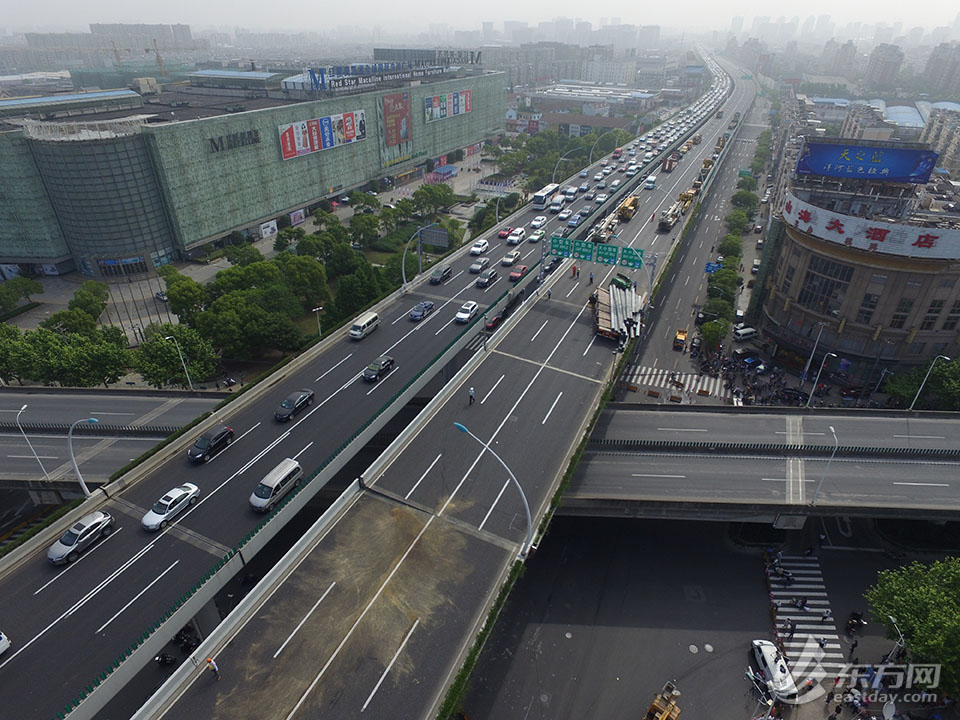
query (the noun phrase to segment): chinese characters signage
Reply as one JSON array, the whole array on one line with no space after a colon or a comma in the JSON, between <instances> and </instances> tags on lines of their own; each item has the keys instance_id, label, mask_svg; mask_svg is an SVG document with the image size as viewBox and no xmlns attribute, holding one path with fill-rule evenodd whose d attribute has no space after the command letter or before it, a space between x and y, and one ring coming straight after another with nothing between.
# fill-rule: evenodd
<instances>
[{"instance_id":1,"label":"chinese characters signage","mask_svg":"<svg viewBox=\"0 0 960 720\"><path fill-rule=\"evenodd\" d=\"M278 126L280 139L282 160L287 160L361 140L366 139L366 123L363 109L351 112L307 120L295 123Z\"/></svg>"},{"instance_id":2,"label":"chinese characters signage","mask_svg":"<svg viewBox=\"0 0 960 720\"><path fill-rule=\"evenodd\" d=\"M383 105L384 131L385 145L389 148L411 140L411 118L410 97L408 92L383 95L382 99Z\"/></svg>"},{"instance_id":3,"label":"chinese characters signage","mask_svg":"<svg viewBox=\"0 0 960 720\"><path fill-rule=\"evenodd\" d=\"M923 184L927 182L938 158L936 151L836 143L825 143L807 142L804 147L797 162L796 171L798 175L817 175L834 177L881 180L895 182Z\"/></svg>"},{"instance_id":4,"label":"chinese characters signage","mask_svg":"<svg viewBox=\"0 0 960 720\"><path fill-rule=\"evenodd\" d=\"M448 93L441 95L429 96L424 99L424 118L427 123L471 112L471 90L462 90L456 92Z\"/></svg>"},{"instance_id":5,"label":"chinese characters signage","mask_svg":"<svg viewBox=\"0 0 960 720\"><path fill-rule=\"evenodd\" d=\"M780 212L786 224L800 231L829 242L841 244L860 250L895 255L936 259L960 259L960 230L890 223L838 213L814 206L788 193Z\"/></svg>"}]
</instances>

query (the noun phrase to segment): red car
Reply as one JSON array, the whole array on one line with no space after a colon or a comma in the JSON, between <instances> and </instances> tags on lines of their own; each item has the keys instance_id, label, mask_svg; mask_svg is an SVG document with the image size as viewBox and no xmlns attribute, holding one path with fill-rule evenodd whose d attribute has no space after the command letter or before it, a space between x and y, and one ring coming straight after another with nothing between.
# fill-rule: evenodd
<instances>
[{"instance_id":1,"label":"red car","mask_svg":"<svg viewBox=\"0 0 960 720\"><path fill-rule=\"evenodd\" d=\"M509 279L511 282L515 282L519 280L528 270L528 265L517 265L512 270L509 275Z\"/></svg>"},{"instance_id":2,"label":"red car","mask_svg":"<svg viewBox=\"0 0 960 720\"><path fill-rule=\"evenodd\" d=\"M507 239L514 229L513 227L505 227L498 232L498 238L503 239Z\"/></svg>"},{"instance_id":3,"label":"red car","mask_svg":"<svg viewBox=\"0 0 960 720\"><path fill-rule=\"evenodd\" d=\"M492 331L496 329L501 323L503 319L503 313L498 313L487 320L485 324L485 329L488 331Z\"/></svg>"}]
</instances>

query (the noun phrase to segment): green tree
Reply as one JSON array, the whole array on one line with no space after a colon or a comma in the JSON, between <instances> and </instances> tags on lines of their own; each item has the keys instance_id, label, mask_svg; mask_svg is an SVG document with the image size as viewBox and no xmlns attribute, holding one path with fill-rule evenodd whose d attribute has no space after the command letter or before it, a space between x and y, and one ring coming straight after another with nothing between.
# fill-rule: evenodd
<instances>
[{"instance_id":1,"label":"green tree","mask_svg":"<svg viewBox=\"0 0 960 720\"><path fill-rule=\"evenodd\" d=\"M97 329L96 320L84 311L75 308L57 312L50 316L40 323L40 326L62 335L75 334L83 335L89 338L95 336Z\"/></svg>"},{"instance_id":2,"label":"green tree","mask_svg":"<svg viewBox=\"0 0 960 720\"><path fill-rule=\"evenodd\" d=\"M19 297L15 292L6 287L6 285L0 285L0 312L8 312L16 308L19 302Z\"/></svg>"},{"instance_id":3,"label":"green tree","mask_svg":"<svg viewBox=\"0 0 960 720\"><path fill-rule=\"evenodd\" d=\"M368 247L370 243L379 238L379 220L374 215L364 214L357 214L350 218L350 231L354 241L364 247Z\"/></svg>"},{"instance_id":4,"label":"green tree","mask_svg":"<svg viewBox=\"0 0 960 720\"><path fill-rule=\"evenodd\" d=\"M296 250L297 255L319 259L322 257L323 249L322 243L316 235L308 235L297 243Z\"/></svg>"},{"instance_id":5,"label":"green tree","mask_svg":"<svg viewBox=\"0 0 960 720\"><path fill-rule=\"evenodd\" d=\"M348 245L341 243L337 243L333 246L330 258L326 263L328 278L336 278L350 275L355 271L359 262L360 258L359 254Z\"/></svg>"},{"instance_id":6,"label":"green tree","mask_svg":"<svg viewBox=\"0 0 960 720\"><path fill-rule=\"evenodd\" d=\"M22 385L22 378L19 374L20 370L17 360L22 351L23 337L18 327L6 324L0 324L0 376L5 382L14 377Z\"/></svg>"},{"instance_id":7,"label":"green tree","mask_svg":"<svg viewBox=\"0 0 960 720\"><path fill-rule=\"evenodd\" d=\"M403 253L396 253L387 260L383 269L383 276L388 286L386 290L394 289L400 286L402 282L402 265ZM408 252L406 258L406 275L409 280L416 276L419 268L417 255L413 252Z\"/></svg>"},{"instance_id":8,"label":"green tree","mask_svg":"<svg viewBox=\"0 0 960 720\"><path fill-rule=\"evenodd\" d=\"M286 253L275 258L275 262L281 267L284 280L287 286L300 302L304 312L318 305L328 304L331 299L324 266L313 257L305 256L297 256Z\"/></svg>"},{"instance_id":9,"label":"green tree","mask_svg":"<svg viewBox=\"0 0 960 720\"><path fill-rule=\"evenodd\" d=\"M956 696L960 689L960 558L950 557L927 565L916 561L898 569L881 571L877 577L877 583L864 594L875 621L885 627L887 637L893 640L898 639L891 616L903 635L911 663L939 663L941 672L939 688L930 688L949 696Z\"/></svg>"},{"instance_id":10,"label":"green tree","mask_svg":"<svg viewBox=\"0 0 960 720\"><path fill-rule=\"evenodd\" d=\"M190 277L179 273L172 266L167 266L173 271L164 273L164 278L167 284L168 303L171 311L177 316L181 323L190 325L207 302L207 291L206 287Z\"/></svg>"},{"instance_id":11,"label":"green tree","mask_svg":"<svg viewBox=\"0 0 960 720\"><path fill-rule=\"evenodd\" d=\"M742 235L750 230L752 223L746 212L741 209L735 209L728 214L724 220L729 233L734 234Z\"/></svg>"},{"instance_id":12,"label":"green tree","mask_svg":"<svg viewBox=\"0 0 960 720\"><path fill-rule=\"evenodd\" d=\"M357 274L342 276L339 281L336 299L336 307L338 314L342 317L348 317L367 305L371 292L369 286Z\"/></svg>"},{"instance_id":13,"label":"green tree","mask_svg":"<svg viewBox=\"0 0 960 720\"><path fill-rule=\"evenodd\" d=\"M81 290L92 295L102 302L104 306L106 305L109 300L110 294L109 286L103 282L91 280L87 280L81 284L80 289Z\"/></svg>"},{"instance_id":14,"label":"green tree","mask_svg":"<svg viewBox=\"0 0 960 720\"><path fill-rule=\"evenodd\" d=\"M350 202L356 213L360 208L367 207L377 211L381 206L379 200L374 196L368 193L357 190L350 193Z\"/></svg>"},{"instance_id":15,"label":"green tree","mask_svg":"<svg viewBox=\"0 0 960 720\"><path fill-rule=\"evenodd\" d=\"M707 318L714 319L724 319L732 322L735 316L733 304L725 298L718 297L709 299L703 306L702 311Z\"/></svg>"},{"instance_id":16,"label":"green tree","mask_svg":"<svg viewBox=\"0 0 960 720\"><path fill-rule=\"evenodd\" d=\"M403 197L396 204L396 209L402 219L409 219L416 212L417 208L414 202L409 198Z\"/></svg>"},{"instance_id":17,"label":"green tree","mask_svg":"<svg viewBox=\"0 0 960 720\"><path fill-rule=\"evenodd\" d=\"M717 348L730 331L731 326L730 322L724 319L718 319L713 321L705 322L701 327L701 333L705 347L712 352Z\"/></svg>"},{"instance_id":18,"label":"green tree","mask_svg":"<svg viewBox=\"0 0 960 720\"><path fill-rule=\"evenodd\" d=\"M759 205L759 200L755 194L746 190L738 190L731 198L731 202L734 206L743 210L748 216L752 216L756 211Z\"/></svg>"},{"instance_id":19,"label":"green tree","mask_svg":"<svg viewBox=\"0 0 960 720\"><path fill-rule=\"evenodd\" d=\"M380 222L384 230L389 233L394 231L398 228L401 219L399 213L394 209L388 208L384 208L379 215Z\"/></svg>"},{"instance_id":20,"label":"green tree","mask_svg":"<svg viewBox=\"0 0 960 720\"><path fill-rule=\"evenodd\" d=\"M157 388L162 388L168 383L185 387L189 386L182 366L185 362L192 381L199 382L214 375L217 365L217 357L211 344L198 331L180 324L150 325L145 332L147 339L132 354L132 364L147 383ZM165 339L170 336L175 337L185 360L182 364L175 342Z\"/></svg>"},{"instance_id":21,"label":"green tree","mask_svg":"<svg viewBox=\"0 0 960 720\"><path fill-rule=\"evenodd\" d=\"M43 327L24 333L24 341L23 354L18 360L18 376L40 382L46 385L53 385L63 375L61 365L64 354L65 337Z\"/></svg>"},{"instance_id":22,"label":"green tree","mask_svg":"<svg viewBox=\"0 0 960 720\"><path fill-rule=\"evenodd\" d=\"M292 243L292 237L281 232L276 235L273 246L273 250L278 253L281 253L289 249Z\"/></svg>"},{"instance_id":23,"label":"green tree","mask_svg":"<svg viewBox=\"0 0 960 720\"><path fill-rule=\"evenodd\" d=\"M99 318L106 306L106 301L93 293L81 288L74 293L74 297L68 302L68 310L81 312L87 314L94 322Z\"/></svg>"},{"instance_id":24,"label":"green tree","mask_svg":"<svg viewBox=\"0 0 960 720\"><path fill-rule=\"evenodd\" d=\"M244 266L264 261L265 259L262 253L254 246L250 244L228 246L225 251L225 257L233 266Z\"/></svg>"},{"instance_id":25,"label":"green tree","mask_svg":"<svg viewBox=\"0 0 960 720\"><path fill-rule=\"evenodd\" d=\"M741 177L736 184L738 189L752 192L757 189L758 185L757 179L752 176Z\"/></svg>"},{"instance_id":26,"label":"green tree","mask_svg":"<svg viewBox=\"0 0 960 720\"><path fill-rule=\"evenodd\" d=\"M733 235L726 235L721 241L718 247L717 251L720 255L727 256L734 256L738 258L742 257L743 251L743 242L739 236Z\"/></svg>"},{"instance_id":27,"label":"green tree","mask_svg":"<svg viewBox=\"0 0 960 720\"><path fill-rule=\"evenodd\" d=\"M31 301L31 296L44 293L44 288L42 284L33 278L18 276L5 281L3 286L12 292L19 298L24 299L29 302Z\"/></svg>"}]
</instances>

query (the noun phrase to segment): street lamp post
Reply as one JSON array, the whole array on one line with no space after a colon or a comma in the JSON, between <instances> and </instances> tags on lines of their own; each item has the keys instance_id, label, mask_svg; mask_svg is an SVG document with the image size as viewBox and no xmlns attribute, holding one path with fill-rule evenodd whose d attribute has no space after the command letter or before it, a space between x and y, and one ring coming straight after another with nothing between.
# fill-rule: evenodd
<instances>
[{"instance_id":1,"label":"street lamp post","mask_svg":"<svg viewBox=\"0 0 960 720\"><path fill-rule=\"evenodd\" d=\"M815 391L819 383L819 379L821 375L824 365L828 357L837 357L836 353L827 352L824 356L819 369L814 383L809 394L806 406L809 408Z\"/></svg>"},{"instance_id":2,"label":"street lamp post","mask_svg":"<svg viewBox=\"0 0 960 720\"><path fill-rule=\"evenodd\" d=\"M174 342L186 376L190 390L193 392L194 388L178 341L173 335L164 337L167 340L171 340Z\"/></svg>"},{"instance_id":3,"label":"street lamp post","mask_svg":"<svg viewBox=\"0 0 960 720\"><path fill-rule=\"evenodd\" d=\"M419 268L418 272L422 272L422 253L420 247L419 236L422 231L439 224L435 222L428 225L418 228L410 237L404 247L401 264L403 288L405 288L407 284L407 280L405 270L405 259L410 242L416 237L418 238L418 246Z\"/></svg>"},{"instance_id":4,"label":"street lamp post","mask_svg":"<svg viewBox=\"0 0 960 720\"><path fill-rule=\"evenodd\" d=\"M27 409L28 405L24 404L17 413L16 418L16 423L23 437L35 458L40 466L46 480L50 482L50 478L43 465L43 464L22 427L20 420L20 415Z\"/></svg>"},{"instance_id":5,"label":"street lamp post","mask_svg":"<svg viewBox=\"0 0 960 720\"><path fill-rule=\"evenodd\" d=\"M596 146L602 138L609 134L616 133L618 134L624 132L626 132L619 128L615 128L605 132L599 136L592 146L590 152L588 160L588 166L593 164L592 163L593 152Z\"/></svg>"},{"instance_id":6,"label":"street lamp post","mask_svg":"<svg viewBox=\"0 0 960 720\"><path fill-rule=\"evenodd\" d=\"M74 428L79 424L84 422L91 423L99 423L99 419L91 417L77 420L70 427L68 434L68 449L73 468L81 488L85 497L90 497L90 492L83 479L73 451L72 438Z\"/></svg>"},{"instance_id":7,"label":"street lamp post","mask_svg":"<svg viewBox=\"0 0 960 720\"><path fill-rule=\"evenodd\" d=\"M829 426L829 429L834 439L834 448L815 491L814 496L810 504L813 505L815 504L822 486L838 449L839 443L838 439L833 426Z\"/></svg>"},{"instance_id":8,"label":"street lamp post","mask_svg":"<svg viewBox=\"0 0 960 720\"><path fill-rule=\"evenodd\" d=\"M522 488L514 474L500 456L486 443L474 434L465 426L461 423L454 421L454 425L457 430L468 435L479 443L497 459L504 468L513 482L519 492L525 512L527 529L525 540L520 550L519 557L521 560L525 560L532 544L532 520L528 502L525 494Z\"/></svg>"},{"instance_id":9,"label":"street lamp post","mask_svg":"<svg viewBox=\"0 0 960 720\"><path fill-rule=\"evenodd\" d=\"M560 157L557 162L554 169L551 181L551 184L555 182L560 163L569 155L575 152L581 151L583 149L578 147L572 149Z\"/></svg>"},{"instance_id":10,"label":"street lamp post","mask_svg":"<svg viewBox=\"0 0 960 720\"><path fill-rule=\"evenodd\" d=\"M318 331L318 340L322 336L321 329L320 312L323 312L323 306L319 306L312 309L316 315Z\"/></svg>"},{"instance_id":11,"label":"street lamp post","mask_svg":"<svg viewBox=\"0 0 960 720\"><path fill-rule=\"evenodd\" d=\"M878 392L880 385L881 385L886 374L892 374L890 375L896 374L892 371L890 371L886 368L883 368L882 371L881 376L876 385L872 394L876 394Z\"/></svg>"},{"instance_id":12,"label":"street lamp post","mask_svg":"<svg viewBox=\"0 0 960 720\"><path fill-rule=\"evenodd\" d=\"M883 663L889 663L891 659L893 659L899 649L905 647L905 639L897 624L896 620L892 615L888 615L888 619L890 620L898 634L898 639L888 655L887 655Z\"/></svg>"},{"instance_id":13,"label":"street lamp post","mask_svg":"<svg viewBox=\"0 0 960 720\"><path fill-rule=\"evenodd\" d=\"M916 402L919 397L921 392L931 373L934 366L938 360L943 359L949 362L951 360L949 357L942 355L938 355L931 364L911 404L908 409L908 411L912 411Z\"/></svg>"},{"instance_id":14,"label":"street lamp post","mask_svg":"<svg viewBox=\"0 0 960 720\"><path fill-rule=\"evenodd\" d=\"M815 343L806 363L801 377L800 388L802 389L803 382L807 379L810 367L821 337L823 329L826 323L822 321L818 321L819 329Z\"/></svg>"}]
</instances>

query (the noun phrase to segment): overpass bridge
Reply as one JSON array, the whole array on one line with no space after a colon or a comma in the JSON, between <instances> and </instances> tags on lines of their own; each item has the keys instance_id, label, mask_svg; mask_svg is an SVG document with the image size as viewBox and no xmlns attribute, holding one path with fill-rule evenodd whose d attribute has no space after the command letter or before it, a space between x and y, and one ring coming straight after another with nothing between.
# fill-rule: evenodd
<instances>
[{"instance_id":1,"label":"overpass bridge","mask_svg":"<svg viewBox=\"0 0 960 720\"><path fill-rule=\"evenodd\" d=\"M809 515L845 515L929 519L956 519L960 511L960 421L949 415L917 416L897 411L867 410L839 411L750 408L723 409L616 406L608 404L583 455L562 507L562 513L622 517L711 517L723 520L769 521L783 525L798 525Z\"/></svg>"}]
</instances>

